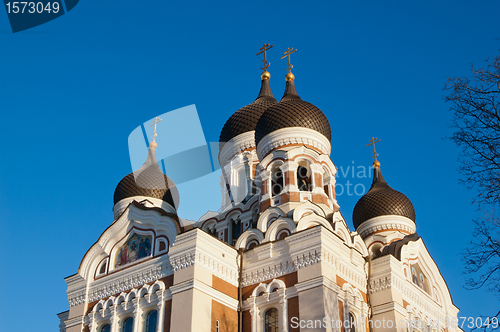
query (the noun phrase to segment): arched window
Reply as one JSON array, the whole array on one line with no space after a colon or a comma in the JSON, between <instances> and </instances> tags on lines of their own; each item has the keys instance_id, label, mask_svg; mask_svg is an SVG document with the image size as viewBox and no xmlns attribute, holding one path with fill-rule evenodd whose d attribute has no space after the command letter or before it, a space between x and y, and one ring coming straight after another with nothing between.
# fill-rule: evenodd
<instances>
[{"instance_id":1,"label":"arched window","mask_svg":"<svg viewBox=\"0 0 500 332\"><path fill-rule=\"evenodd\" d=\"M279 331L278 316L278 311L276 308L272 308L268 310L267 310L265 314L265 332L277 332Z\"/></svg>"},{"instance_id":2,"label":"arched window","mask_svg":"<svg viewBox=\"0 0 500 332\"><path fill-rule=\"evenodd\" d=\"M349 312L348 317L348 322L345 328L345 331L348 332L356 332L355 321L353 314Z\"/></svg>"},{"instance_id":3,"label":"arched window","mask_svg":"<svg viewBox=\"0 0 500 332\"><path fill-rule=\"evenodd\" d=\"M104 325L101 329L100 332L110 332L111 328L110 324L106 324L108 325Z\"/></svg>"},{"instance_id":4,"label":"arched window","mask_svg":"<svg viewBox=\"0 0 500 332\"><path fill-rule=\"evenodd\" d=\"M275 165L272 169L271 174L271 190L272 196L276 196L280 194L282 191L284 187L284 183L283 174L280 168L279 169L279 165Z\"/></svg>"},{"instance_id":5,"label":"arched window","mask_svg":"<svg viewBox=\"0 0 500 332\"><path fill-rule=\"evenodd\" d=\"M100 269L99 274L101 274L105 273L106 269L106 263L108 262L104 261L101 265Z\"/></svg>"},{"instance_id":6,"label":"arched window","mask_svg":"<svg viewBox=\"0 0 500 332\"><path fill-rule=\"evenodd\" d=\"M128 317L130 318L126 318L123 323L123 332L133 332L133 326L134 321L132 317Z\"/></svg>"},{"instance_id":7,"label":"arched window","mask_svg":"<svg viewBox=\"0 0 500 332\"><path fill-rule=\"evenodd\" d=\"M248 242L246 249L248 250L252 249L258 245L259 244L257 240L250 240L252 241Z\"/></svg>"},{"instance_id":8,"label":"arched window","mask_svg":"<svg viewBox=\"0 0 500 332\"><path fill-rule=\"evenodd\" d=\"M152 332L156 331L157 325L157 311L155 310L153 310L148 313L146 321L146 332Z\"/></svg>"},{"instance_id":9,"label":"arched window","mask_svg":"<svg viewBox=\"0 0 500 332\"><path fill-rule=\"evenodd\" d=\"M300 191L311 191L312 189L309 162L304 160L298 162L297 175L297 187L298 185Z\"/></svg>"},{"instance_id":10,"label":"arched window","mask_svg":"<svg viewBox=\"0 0 500 332\"><path fill-rule=\"evenodd\" d=\"M330 187L331 177L330 179L330 174L327 168L325 167L323 167L323 186L325 194L330 198L331 198Z\"/></svg>"},{"instance_id":11,"label":"arched window","mask_svg":"<svg viewBox=\"0 0 500 332\"><path fill-rule=\"evenodd\" d=\"M279 240L283 239L288 236L290 235L290 233L288 229L284 229L280 231L279 231L277 235L277 240Z\"/></svg>"}]
</instances>

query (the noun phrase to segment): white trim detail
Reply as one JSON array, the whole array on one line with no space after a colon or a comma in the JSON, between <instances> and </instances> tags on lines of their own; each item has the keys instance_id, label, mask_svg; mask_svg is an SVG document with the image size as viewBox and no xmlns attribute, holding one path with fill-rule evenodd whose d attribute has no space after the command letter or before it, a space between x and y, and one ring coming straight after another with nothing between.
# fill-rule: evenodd
<instances>
[{"instance_id":1,"label":"white trim detail","mask_svg":"<svg viewBox=\"0 0 500 332\"><path fill-rule=\"evenodd\" d=\"M416 231L416 224L409 218L397 215L386 215L382 216L375 217L365 221L358 227L357 231L363 239L375 232L390 229L396 229L406 231L412 234Z\"/></svg>"},{"instance_id":2,"label":"white trim detail","mask_svg":"<svg viewBox=\"0 0 500 332\"><path fill-rule=\"evenodd\" d=\"M235 155L243 151L251 148L255 148L255 131L248 131L250 132L243 133L231 139L225 143L220 151L219 156L219 162L221 167L225 166L228 161Z\"/></svg>"},{"instance_id":3,"label":"white trim detail","mask_svg":"<svg viewBox=\"0 0 500 332\"><path fill-rule=\"evenodd\" d=\"M314 130L300 127L290 127L279 129L268 134L260 141L257 147L257 154L260 161L272 150L284 145L295 144L304 144L312 146L320 150L323 154L329 155L331 151L331 143L325 136Z\"/></svg>"}]
</instances>

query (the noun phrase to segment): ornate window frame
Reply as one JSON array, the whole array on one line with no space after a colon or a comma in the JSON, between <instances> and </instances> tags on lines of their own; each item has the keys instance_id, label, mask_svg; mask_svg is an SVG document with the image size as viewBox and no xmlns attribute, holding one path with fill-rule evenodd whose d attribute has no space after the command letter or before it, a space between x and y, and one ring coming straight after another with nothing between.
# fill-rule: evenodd
<instances>
[{"instance_id":1,"label":"ornate window frame","mask_svg":"<svg viewBox=\"0 0 500 332\"><path fill-rule=\"evenodd\" d=\"M271 308L276 308L278 311L279 328L281 332L288 332L288 303L286 295L286 285L281 279L274 279L267 284L261 283L256 287L254 289L251 296L246 301L250 308L250 312L252 319L252 332L265 332L265 313Z\"/></svg>"}]
</instances>

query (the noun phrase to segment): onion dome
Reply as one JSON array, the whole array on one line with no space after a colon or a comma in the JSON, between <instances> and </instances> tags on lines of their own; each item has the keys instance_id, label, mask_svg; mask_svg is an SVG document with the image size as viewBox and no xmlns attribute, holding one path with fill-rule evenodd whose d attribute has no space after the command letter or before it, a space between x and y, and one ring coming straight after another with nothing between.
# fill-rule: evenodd
<instances>
[{"instance_id":1,"label":"onion dome","mask_svg":"<svg viewBox=\"0 0 500 332\"><path fill-rule=\"evenodd\" d=\"M289 73L286 78L287 79L285 92L280 102L270 107L263 113L258 122L255 131L255 140L256 146L267 135L279 129L293 127L300 127L314 130L322 134L331 142L331 129L328 120L321 110L314 105L308 102L302 100L296 91L294 83L294 78L293 74Z\"/></svg>"},{"instance_id":2,"label":"onion dome","mask_svg":"<svg viewBox=\"0 0 500 332\"><path fill-rule=\"evenodd\" d=\"M115 205L120 201L126 198L137 196L142 196L154 198L162 200L170 204L175 209L176 209L179 198L178 192L172 180L165 175L160 169L157 163L156 156L156 142L152 141L150 147L146 161L138 170L125 176L119 183L116 188L114 194L114 203Z\"/></svg>"},{"instance_id":3,"label":"onion dome","mask_svg":"<svg viewBox=\"0 0 500 332\"><path fill-rule=\"evenodd\" d=\"M383 178L378 162L376 162L374 169L374 176L372 185L370 189L356 204L353 211L353 224L356 229L364 222L375 217L390 215L396 215L406 217L415 222L415 211L412 203L405 195L391 188Z\"/></svg>"},{"instance_id":4,"label":"onion dome","mask_svg":"<svg viewBox=\"0 0 500 332\"><path fill-rule=\"evenodd\" d=\"M272 93L269 81L269 75L264 75L267 71L262 76L262 82L260 92L254 102L240 109L231 116L226 122L221 132L219 140L222 144L241 134L255 130L258 121L261 116L268 107L277 103L277 102Z\"/></svg>"}]
</instances>

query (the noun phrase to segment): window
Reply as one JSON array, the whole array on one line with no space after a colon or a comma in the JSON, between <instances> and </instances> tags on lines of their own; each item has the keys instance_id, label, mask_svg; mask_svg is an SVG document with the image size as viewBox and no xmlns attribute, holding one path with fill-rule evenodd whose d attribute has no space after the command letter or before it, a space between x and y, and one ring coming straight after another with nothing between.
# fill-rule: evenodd
<instances>
[{"instance_id":1,"label":"window","mask_svg":"<svg viewBox=\"0 0 500 332\"><path fill-rule=\"evenodd\" d=\"M219 332L219 320L217 320L216 323L216 332Z\"/></svg>"},{"instance_id":2,"label":"window","mask_svg":"<svg viewBox=\"0 0 500 332\"><path fill-rule=\"evenodd\" d=\"M345 329L346 332L356 332L355 324L355 320L353 314L349 312L348 317L348 323Z\"/></svg>"},{"instance_id":3,"label":"window","mask_svg":"<svg viewBox=\"0 0 500 332\"><path fill-rule=\"evenodd\" d=\"M311 178L310 166L309 162L305 160L302 160L298 162L297 175L297 185L300 191L312 191Z\"/></svg>"},{"instance_id":4,"label":"window","mask_svg":"<svg viewBox=\"0 0 500 332\"><path fill-rule=\"evenodd\" d=\"M159 247L159 251L164 251L166 249L166 245L164 241L160 241Z\"/></svg>"},{"instance_id":5,"label":"window","mask_svg":"<svg viewBox=\"0 0 500 332\"><path fill-rule=\"evenodd\" d=\"M156 310L152 310L152 311L148 313L146 321L146 332L154 332L156 331L157 321L157 312Z\"/></svg>"},{"instance_id":6,"label":"window","mask_svg":"<svg viewBox=\"0 0 500 332\"><path fill-rule=\"evenodd\" d=\"M131 317L127 318L126 318L123 323L123 332L133 332L133 324L134 326L133 318Z\"/></svg>"},{"instance_id":7,"label":"window","mask_svg":"<svg viewBox=\"0 0 500 332\"><path fill-rule=\"evenodd\" d=\"M253 249L255 247L259 244L257 240L250 240L252 241L248 242L247 246L247 250Z\"/></svg>"},{"instance_id":8,"label":"window","mask_svg":"<svg viewBox=\"0 0 500 332\"><path fill-rule=\"evenodd\" d=\"M265 314L265 332L279 332L278 327L279 329L278 322L278 311L276 308L272 308L268 310L267 310Z\"/></svg>"},{"instance_id":9,"label":"window","mask_svg":"<svg viewBox=\"0 0 500 332\"><path fill-rule=\"evenodd\" d=\"M106 261L104 261L101 266L99 273L100 274L101 274L105 273L106 269Z\"/></svg>"},{"instance_id":10,"label":"window","mask_svg":"<svg viewBox=\"0 0 500 332\"><path fill-rule=\"evenodd\" d=\"M285 238L290 235L290 233L288 229L284 229L284 230L279 231L277 235L277 239L280 240Z\"/></svg>"},{"instance_id":11,"label":"window","mask_svg":"<svg viewBox=\"0 0 500 332\"><path fill-rule=\"evenodd\" d=\"M100 331L103 332L110 332L111 328L110 324L106 324L108 325L104 325L101 329Z\"/></svg>"},{"instance_id":12,"label":"window","mask_svg":"<svg viewBox=\"0 0 500 332\"><path fill-rule=\"evenodd\" d=\"M282 191L284 187L284 183L283 174L278 165L276 165L272 168L271 175L271 190L272 196L276 196L280 194Z\"/></svg>"}]
</instances>

